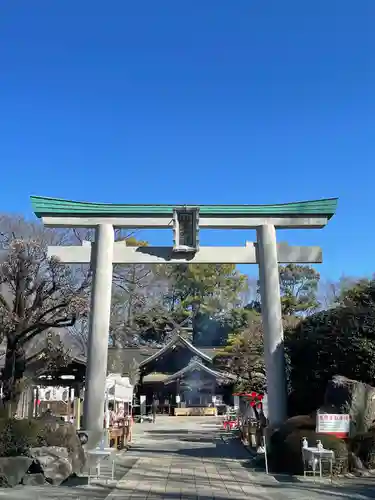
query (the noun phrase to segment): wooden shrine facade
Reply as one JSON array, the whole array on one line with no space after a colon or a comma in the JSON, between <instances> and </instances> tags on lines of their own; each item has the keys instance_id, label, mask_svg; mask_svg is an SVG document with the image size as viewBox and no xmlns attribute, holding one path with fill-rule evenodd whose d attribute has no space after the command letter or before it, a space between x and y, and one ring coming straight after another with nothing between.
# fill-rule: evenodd
<instances>
[{"instance_id":1,"label":"wooden shrine facade","mask_svg":"<svg viewBox=\"0 0 375 500\"><path fill-rule=\"evenodd\" d=\"M234 376L216 368L214 359L219 349L211 348L197 348L190 342L180 335L176 335L173 339L162 348L157 350L139 363L140 375L140 382L138 386L138 395L146 396L146 406L151 405L153 398L158 401L159 411L172 413L175 407L208 407L232 403L233 386L236 380Z\"/></svg>"}]
</instances>

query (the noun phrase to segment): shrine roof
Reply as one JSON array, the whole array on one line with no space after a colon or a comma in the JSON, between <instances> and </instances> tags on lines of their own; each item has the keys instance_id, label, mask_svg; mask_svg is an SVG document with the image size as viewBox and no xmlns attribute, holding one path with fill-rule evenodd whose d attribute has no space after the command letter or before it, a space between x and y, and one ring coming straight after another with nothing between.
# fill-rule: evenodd
<instances>
[{"instance_id":1,"label":"shrine roof","mask_svg":"<svg viewBox=\"0 0 375 500\"><path fill-rule=\"evenodd\" d=\"M198 360L194 360L185 367L171 375L168 376L164 381L165 384L171 383L178 378L182 377L190 372L194 371L203 371L216 378L235 381L238 378L230 373L218 371L206 366Z\"/></svg>"},{"instance_id":2,"label":"shrine roof","mask_svg":"<svg viewBox=\"0 0 375 500\"><path fill-rule=\"evenodd\" d=\"M140 363L140 368L146 365L162 356L166 353L174 348L175 346L180 345L185 347L189 349L193 354L206 361L212 363L212 357L196 347L183 337L179 335L177 335L169 341L166 345L145 359Z\"/></svg>"},{"instance_id":3,"label":"shrine roof","mask_svg":"<svg viewBox=\"0 0 375 500\"><path fill-rule=\"evenodd\" d=\"M245 216L249 217L270 216L318 216L324 216L329 219L335 214L337 203L337 198L333 198L298 202L280 204L262 205L197 205L143 204L115 204L84 202L67 200L58 198L31 196L32 209L37 217L50 216L70 216L77 217L84 216L88 217L92 216L99 217L147 215L172 216L175 207L192 208L198 207L201 215L206 216Z\"/></svg>"},{"instance_id":4,"label":"shrine roof","mask_svg":"<svg viewBox=\"0 0 375 500\"><path fill-rule=\"evenodd\" d=\"M108 351L108 368L115 367L118 362L119 362L126 373L130 364L134 361L140 365L142 362L142 366L146 365L145 361L146 361L152 356L159 353L164 347L158 347L140 346L138 347L114 348L110 347ZM205 347L198 350L205 355L211 360L215 357L216 354L221 352L222 348L218 347ZM71 361L85 365L87 360L85 355L81 354L74 354ZM0 369L2 358L0 349L0 351ZM3 356L5 358L5 350Z\"/></svg>"}]
</instances>

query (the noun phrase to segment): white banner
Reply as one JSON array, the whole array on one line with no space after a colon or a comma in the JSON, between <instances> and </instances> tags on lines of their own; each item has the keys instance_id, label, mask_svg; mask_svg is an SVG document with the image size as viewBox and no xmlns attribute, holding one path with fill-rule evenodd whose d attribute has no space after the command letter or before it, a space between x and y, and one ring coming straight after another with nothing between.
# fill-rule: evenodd
<instances>
[{"instance_id":1,"label":"white banner","mask_svg":"<svg viewBox=\"0 0 375 500\"><path fill-rule=\"evenodd\" d=\"M61 387L50 386L45 387L38 387L39 393L39 400L42 401L50 402L63 401L68 402L69 392L69 388L60 386Z\"/></svg>"},{"instance_id":2,"label":"white banner","mask_svg":"<svg viewBox=\"0 0 375 500\"><path fill-rule=\"evenodd\" d=\"M317 418L316 431L319 433L325 433L339 435L344 437L349 435L350 427L350 418L349 414L330 414L318 413Z\"/></svg>"}]
</instances>

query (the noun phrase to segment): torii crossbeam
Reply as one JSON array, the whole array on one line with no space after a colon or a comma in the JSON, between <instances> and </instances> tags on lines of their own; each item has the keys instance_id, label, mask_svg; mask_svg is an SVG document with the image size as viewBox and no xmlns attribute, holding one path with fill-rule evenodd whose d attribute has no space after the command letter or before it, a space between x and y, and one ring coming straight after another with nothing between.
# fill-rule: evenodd
<instances>
[{"instance_id":1,"label":"torii crossbeam","mask_svg":"<svg viewBox=\"0 0 375 500\"><path fill-rule=\"evenodd\" d=\"M126 247L126 241L114 242L112 264L178 264L182 263L199 264L207 264L211 263L222 264L259 264L258 247L257 243L249 242L243 247L200 247L199 251L189 256L185 254L179 255L174 252L173 247ZM277 259L279 263L322 263L322 251L320 247L312 246L290 246L286 243L278 243L277 248ZM59 258L63 262L73 264L91 263L93 252L91 242L83 241L81 246L49 246L48 255Z\"/></svg>"}]
</instances>

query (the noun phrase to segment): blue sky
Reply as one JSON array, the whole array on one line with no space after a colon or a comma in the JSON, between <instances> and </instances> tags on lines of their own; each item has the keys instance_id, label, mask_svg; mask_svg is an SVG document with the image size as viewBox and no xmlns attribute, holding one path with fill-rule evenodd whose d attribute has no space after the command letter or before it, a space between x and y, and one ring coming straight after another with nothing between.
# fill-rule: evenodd
<instances>
[{"instance_id":1,"label":"blue sky","mask_svg":"<svg viewBox=\"0 0 375 500\"><path fill-rule=\"evenodd\" d=\"M338 213L324 230L284 232L278 238L293 243L322 245L325 262L319 268L325 277L335 279L341 275L367 275L375 271L374 250L375 67L374 0L229 0L202 0L193 2L170 0L100 1L2 0L0 8L0 121L1 209L32 215L28 195L33 194L91 201L135 203L274 203L339 196ZM210 232L202 236L205 244L241 244L254 238L253 232ZM153 243L169 243L164 232L151 235Z\"/></svg>"}]
</instances>

